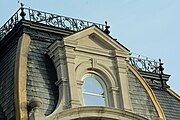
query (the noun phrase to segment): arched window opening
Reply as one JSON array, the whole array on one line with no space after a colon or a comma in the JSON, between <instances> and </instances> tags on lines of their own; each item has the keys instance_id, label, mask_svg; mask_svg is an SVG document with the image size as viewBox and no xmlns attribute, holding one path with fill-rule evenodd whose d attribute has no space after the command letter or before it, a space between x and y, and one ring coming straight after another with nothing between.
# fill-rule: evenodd
<instances>
[{"instance_id":1,"label":"arched window opening","mask_svg":"<svg viewBox=\"0 0 180 120\"><path fill-rule=\"evenodd\" d=\"M106 87L104 83L101 78L96 75L92 74L88 74L83 77L83 84L82 88L83 98L84 106L108 106L107 103L107 96Z\"/></svg>"}]
</instances>

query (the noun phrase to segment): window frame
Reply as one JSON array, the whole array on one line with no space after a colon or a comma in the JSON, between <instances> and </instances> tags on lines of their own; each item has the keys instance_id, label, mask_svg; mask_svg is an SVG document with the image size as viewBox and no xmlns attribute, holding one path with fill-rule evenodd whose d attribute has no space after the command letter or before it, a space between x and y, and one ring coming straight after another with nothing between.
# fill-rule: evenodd
<instances>
[{"instance_id":1,"label":"window frame","mask_svg":"<svg viewBox=\"0 0 180 120\"><path fill-rule=\"evenodd\" d=\"M108 95L107 86L104 80L105 79L101 79L104 77L101 77L101 76L94 73L89 73L85 74L82 78L82 82L84 82L84 79L88 77L91 77L95 79L96 81L97 79L97 83L98 81L101 86L103 90L104 94L104 100L105 104L104 107L108 107L109 106L109 102ZM83 106L92 106L94 105L84 105L84 99L83 94L89 95L87 94L94 96L99 96L97 97L101 96L101 95L88 92L84 92L83 89L83 83L82 86L82 98ZM96 105L93 106L97 106L98 105Z\"/></svg>"}]
</instances>

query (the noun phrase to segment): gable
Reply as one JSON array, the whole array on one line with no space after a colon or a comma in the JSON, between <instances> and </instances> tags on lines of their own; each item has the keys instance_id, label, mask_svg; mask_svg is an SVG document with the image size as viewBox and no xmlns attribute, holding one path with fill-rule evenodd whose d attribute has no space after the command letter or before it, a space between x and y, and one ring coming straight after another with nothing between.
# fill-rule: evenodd
<instances>
[{"instance_id":1,"label":"gable","mask_svg":"<svg viewBox=\"0 0 180 120\"><path fill-rule=\"evenodd\" d=\"M88 36L85 36L85 37L78 40L78 46L80 46L91 47L97 49L101 49L114 50L115 49L112 45L108 44L103 40L97 37L97 36L92 34L93 35Z\"/></svg>"},{"instance_id":2,"label":"gable","mask_svg":"<svg viewBox=\"0 0 180 120\"><path fill-rule=\"evenodd\" d=\"M64 38L64 40L65 44L71 42L77 43L76 44L77 46L88 47L86 48L90 47L95 49L99 49L114 50L120 51L128 54L129 52L129 50L116 41L108 35L106 34L97 27L95 25L93 26L92 26L88 28L74 34Z\"/></svg>"}]
</instances>

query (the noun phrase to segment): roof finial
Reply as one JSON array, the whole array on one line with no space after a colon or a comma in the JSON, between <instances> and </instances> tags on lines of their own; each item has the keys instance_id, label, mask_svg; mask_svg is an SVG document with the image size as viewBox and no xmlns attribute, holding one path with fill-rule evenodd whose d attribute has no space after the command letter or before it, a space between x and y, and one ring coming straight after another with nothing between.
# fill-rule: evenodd
<instances>
[{"instance_id":1,"label":"roof finial","mask_svg":"<svg viewBox=\"0 0 180 120\"><path fill-rule=\"evenodd\" d=\"M17 0L18 4L20 4L21 8L22 7L24 6L23 1L19 0Z\"/></svg>"},{"instance_id":2,"label":"roof finial","mask_svg":"<svg viewBox=\"0 0 180 120\"><path fill-rule=\"evenodd\" d=\"M21 11L20 15L24 21L25 19L26 13L24 11L24 5L21 1L20 6L21 4Z\"/></svg>"},{"instance_id":3,"label":"roof finial","mask_svg":"<svg viewBox=\"0 0 180 120\"><path fill-rule=\"evenodd\" d=\"M162 65L164 64L161 62L161 59L159 59L159 70L162 75L163 73L163 71L164 69Z\"/></svg>"},{"instance_id":4,"label":"roof finial","mask_svg":"<svg viewBox=\"0 0 180 120\"><path fill-rule=\"evenodd\" d=\"M164 88L163 77L162 79L163 71L164 69L162 65L164 64L161 62L161 59L159 59L159 70L160 74L159 72L160 79L162 86L162 88Z\"/></svg>"},{"instance_id":5,"label":"roof finial","mask_svg":"<svg viewBox=\"0 0 180 120\"><path fill-rule=\"evenodd\" d=\"M110 31L108 29L111 27L107 25L107 21L105 21L105 26L106 24L104 32L108 35L110 34Z\"/></svg>"},{"instance_id":6,"label":"roof finial","mask_svg":"<svg viewBox=\"0 0 180 120\"><path fill-rule=\"evenodd\" d=\"M22 8L24 6L25 5L21 2L20 4Z\"/></svg>"}]
</instances>

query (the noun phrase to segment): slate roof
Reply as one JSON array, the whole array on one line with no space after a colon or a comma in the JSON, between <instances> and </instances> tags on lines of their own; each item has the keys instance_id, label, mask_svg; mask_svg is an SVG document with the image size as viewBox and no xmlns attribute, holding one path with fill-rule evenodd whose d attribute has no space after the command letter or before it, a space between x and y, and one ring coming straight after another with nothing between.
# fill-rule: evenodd
<instances>
[{"instance_id":1,"label":"slate roof","mask_svg":"<svg viewBox=\"0 0 180 120\"><path fill-rule=\"evenodd\" d=\"M158 100L158 101L160 104L165 114L166 120L180 120L180 101L169 93L169 92L164 89L157 89L153 88L153 90Z\"/></svg>"},{"instance_id":2,"label":"slate roof","mask_svg":"<svg viewBox=\"0 0 180 120\"><path fill-rule=\"evenodd\" d=\"M7 120L7 119L1 107L0 108L0 120Z\"/></svg>"},{"instance_id":3,"label":"slate roof","mask_svg":"<svg viewBox=\"0 0 180 120\"><path fill-rule=\"evenodd\" d=\"M163 74L163 82L164 86L162 89L162 84L159 77L159 74L143 72L142 71L140 72L141 74L145 79L155 94L156 97L160 105L164 112L166 119L167 120L179 120L180 118L180 99L179 101L176 97L169 93L170 92L166 89L169 89L170 85L169 87L166 82L167 82L170 76L166 74Z\"/></svg>"},{"instance_id":4,"label":"slate roof","mask_svg":"<svg viewBox=\"0 0 180 120\"><path fill-rule=\"evenodd\" d=\"M33 96L41 98L43 105L41 109L44 114L48 115L53 112L56 106L58 101L58 97L59 93L58 88L55 84L57 80L57 76L56 71L51 60L47 55L48 47L53 41L47 40L52 37L49 33L43 32L45 33L39 35L38 30L33 32L26 30L30 34L36 34L37 38L38 39L34 39L31 35L32 40L30 46L28 55L27 76L27 94L28 102ZM17 40L13 40L14 38L9 42L1 44L4 41L0 40L0 120L15 120L14 94L14 69L17 45ZM154 107L147 94L141 85L131 71L128 71L128 78L129 84L130 96L135 113L152 120L158 118L157 113ZM156 82L152 84L148 82L155 94L157 99L161 106L166 116L167 120L180 120L180 101L168 92L166 88L162 89L160 83ZM54 31L58 32L57 29L54 29ZM64 30L62 33L68 32ZM41 25L37 26L36 27L38 28ZM152 73L149 77L151 78ZM146 77L144 78L148 81ZM68 34L70 33L65 33Z\"/></svg>"},{"instance_id":5,"label":"slate roof","mask_svg":"<svg viewBox=\"0 0 180 120\"><path fill-rule=\"evenodd\" d=\"M48 115L53 112L56 107L58 100L59 93L58 86L54 85L57 80L57 76L55 68L51 60L47 54L48 49L46 48L51 44L50 42L35 40L37 39L32 39L30 45L28 56L27 73L27 95L28 101L33 97L38 97L42 100L43 104L41 110L45 115Z\"/></svg>"},{"instance_id":6,"label":"slate roof","mask_svg":"<svg viewBox=\"0 0 180 120\"><path fill-rule=\"evenodd\" d=\"M15 117L15 113L14 96L14 75L15 61L17 45L17 40L13 39L12 40L12 41L6 44L2 44L2 40L0 43L0 101L1 111L3 111L5 116L7 117L7 120L13 120Z\"/></svg>"},{"instance_id":7,"label":"slate roof","mask_svg":"<svg viewBox=\"0 0 180 120\"><path fill-rule=\"evenodd\" d=\"M142 85L141 85L139 81L131 71L129 69L128 74L128 80L130 95L131 100L133 109L135 113L149 119L150 120L154 120L158 119L158 116L155 108L152 102L149 97L149 96L146 92Z\"/></svg>"}]
</instances>

